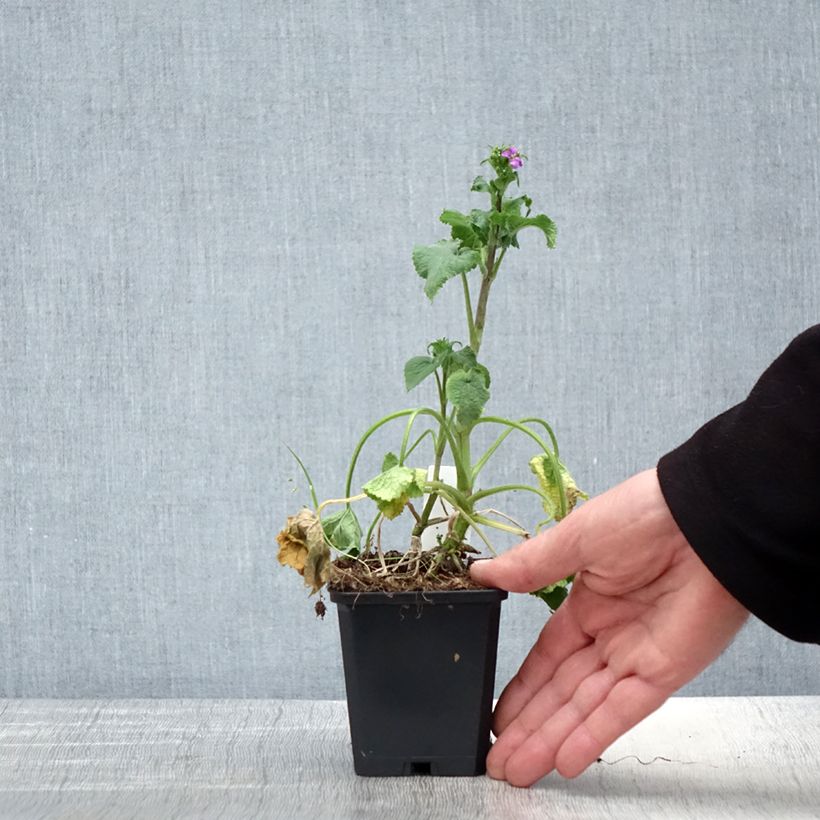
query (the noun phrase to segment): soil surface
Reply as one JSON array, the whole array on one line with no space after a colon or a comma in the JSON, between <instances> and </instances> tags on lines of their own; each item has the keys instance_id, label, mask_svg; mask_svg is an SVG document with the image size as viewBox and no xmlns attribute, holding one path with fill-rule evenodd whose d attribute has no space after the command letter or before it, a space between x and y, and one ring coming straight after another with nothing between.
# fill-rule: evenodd
<instances>
[{"instance_id":1,"label":"soil surface","mask_svg":"<svg viewBox=\"0 0 820 820\"><path fill-rule=\"evenodd\" d=\"M333 562L328 588L343 591L438 591L464 589L485 589L469 576L469 566L475 559L467 552L475 552L467 546L457 553L445 555L437 551L406 552L390 551L381 556L372 553L354 558L340 558Z\"/></svg>"}]
</instances>

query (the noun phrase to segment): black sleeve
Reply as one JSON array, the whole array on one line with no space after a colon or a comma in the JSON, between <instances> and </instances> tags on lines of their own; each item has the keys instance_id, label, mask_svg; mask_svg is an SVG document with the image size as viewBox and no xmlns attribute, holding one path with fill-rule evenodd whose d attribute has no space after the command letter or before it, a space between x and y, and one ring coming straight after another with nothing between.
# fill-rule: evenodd
<instances>
[{"instance_id":1,"label":"black sleeve","mask_svg":"<svg viewBox=\"0 0 820 820\"><path fill-rule=\"evenodd\" d=\"M746 400L705 424L686 442L660 459L657 469L661 490L676 522L695 551L721 584L744 606L778 632L797 641L820 643L820 324L799 335L761 377Z\"/></svg>"}]
</instances>

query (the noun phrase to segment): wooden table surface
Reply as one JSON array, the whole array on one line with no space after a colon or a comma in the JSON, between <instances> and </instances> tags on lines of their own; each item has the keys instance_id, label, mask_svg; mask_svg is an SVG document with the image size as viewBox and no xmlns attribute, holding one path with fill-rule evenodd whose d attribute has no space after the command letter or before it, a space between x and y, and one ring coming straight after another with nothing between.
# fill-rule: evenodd
<instances>
[{"instance_id":1,"label":"wooden table surface","mask_svg":"<svg viewBox=\"0 0 820 820\"><path fill-rule=\"evenodd\" d=\"M820 697L743 698L675 698L610 748L586 773L571 782L553 774L526 791L484 778L358 778L353 775L344 703L323 701L223 700L136 700L106 701L0 700L0 817L143 818L269 818L325 820L402 820L503 818L507 820L593 818L820 818Z\"/></svg>"}]
</instances>

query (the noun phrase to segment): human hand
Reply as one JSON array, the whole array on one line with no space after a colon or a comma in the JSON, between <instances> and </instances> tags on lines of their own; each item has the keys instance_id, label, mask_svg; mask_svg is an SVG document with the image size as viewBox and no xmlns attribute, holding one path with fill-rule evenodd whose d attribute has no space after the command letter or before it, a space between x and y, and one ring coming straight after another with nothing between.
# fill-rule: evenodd
<instances>
[{"instance_id":1,"label":"human hand","mask_svg":"<svg viewBox=\"0 0 820 820\"><path fill-rule=\"evenodd\" d=\"M474 579L485 585L518 592L533 591L576 572L570 595L548 622L518 672L505 689L494 712L494 731L498 738L487 758L487 774L517 786L529 786L555 768L563 777L575 777L600 756L609 745L661 705L672 693L693 678L724 650L747 617L748 611L719 584L689 545L670 514L653 468L638 474L588 502L555 526L492 560L475 562L470 569Z\"/></svg>"}]
</instances>

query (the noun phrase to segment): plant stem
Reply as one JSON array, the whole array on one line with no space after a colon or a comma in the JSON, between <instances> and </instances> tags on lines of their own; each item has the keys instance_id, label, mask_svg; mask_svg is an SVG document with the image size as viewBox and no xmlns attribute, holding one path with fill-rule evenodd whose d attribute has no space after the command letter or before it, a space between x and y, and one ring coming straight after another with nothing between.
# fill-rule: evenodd
<instances>
[{"instance_id":1,"label":"plant stem","mask_svg":"<svg viewBox=\"0 0 820 820\"><path fill-rule=\"evenodd\" d=\"M437 481L431 481L426 483L430 489L434 490L453 506L459 509L463 508L468 511L472 508L468 496L464 495L461 491L443 482Z\"/></svg>"},{"instance_id":2,"label":"plant stem","mask_svg":"<svg viewBox=\"0 0 820 820\"><path fill-rule=\"evenodd\" d=\"M477 356L481 345L486 318L487 305L490 291L494 276L492 272L492 258L490 254L494 252L494 248L488 250L488 268L487 273L482 279L475 316L474 327L475 342L472 346Z\"/></svg>"},{"instance_id":3,"label":"plant stem","mask_svg":"<svg viewBox=\"0 0 820 820\"><path fill-rule=\"evenodd\" d=\"M442 458L447 441L445 433L446 419L446 395L444 386L437 370L435 375L438 391L441 417L445 420L440 423L439 436L435 446L434 455L434 465L432 478L433 482L438 482ZM419 537L428 525L429 518L432 512L437 496L436 492L431 492L422 510L421 515L412 532L413 536Z\"/></svg>"},{"instance_id":4,"label":"plant stem","mask_svg":"<svg viewBox=\"0 0 820 820\"><path fill-rule=\"evenodd\" d=\"M427 436L431 436L434 441L434 445L436 439L435 432L431 429L426 429L407 450L404 456L405 460L409 457L412 453L421 443Z\"/></svg>"},{"instance_id":5,"label":"plant stem","mask_svg":"<svg viewBox=\"0 0 820 820\"><path fill-rule=\"evenodd\" d=\"M474 481L489 459L503 442L513 431L516 427L510 427L503 432L474 465L473 470L473 481ZM537 417L528 417L519 420L517 424L539 424L543 426L549 435L553 446L554 455L558 457L558 447L556 437L549 424L545 421Z\"/></svg>"},{"instance_id":6,"label":"plant stem","mask_svg":"<svg viewBox=\"0 0 820 820\"><path fill-rule=\"evenodd\" d=\"M364 541L364 547L365 551L369 551L374 530L379 521L383 516L380 510L374 518L368 528Z\"/></svg>"},{"instance_id":7,"label":"plant stem","mask_svg":"<svg viewBox=\"0 0 820 820\"><path fill-rule=\"evenodd\" d=\"M520 537L525 537L529 534L520 527L508 525L498 522L492 520L480 515L475 515L475 521L486 526L513 534Z\"/></svg>"},{"instance_id":8,"label":"plant stem","mask_svg":"<svg viewBox=\"0 0 820 820\"><path fill-rule=\"evenodd\" d=\"M477 339L476 330L473 316L473 312L470 292L468 280L466 274L461 274L464 296L470 343L471 348L476 351Z\"/></svg>"},{"instance_id":9,"label":"plant stem","mask_svg":"<svg viewBox=\"0 0 820 820\"><path fill-rule=\"evenodd\" d=\"M461 462L464 468L463 470L458 470L457 477L457 488L468 495L472 492L471 458L470 435L470 428L456 434L456 440L460 448Z\"/></svg>"},{"instance_id":10,"label":"plant stem","mask_svg":"<svg viewBox=\"0 0 820 820\"><path fill-rule=\"evenodd\" d=\"M451 446L455 459L459 456L455 442L447 426L445 417L437 411L431 408L413 408L392 413L375 422L363 435L354 450L348 469L345 487L345 494L349 497L354 471L358 458L365 443L378 429L392 420L413 414L431 416L438 421Z\"/></svg>"},{"instance_id":11,"label":"plant stem","mask_svg":"<svg viewBox=\"0 0 820 820\"><path fill-rule=\"evenodd\" d=\"M407 455L407 448L412 427L421 410L417 410L411 413L407 421L401 444L399 456L399 464L403 465Z\"/></svg>"},{"instance_id":12,"label":"plant stem","mask_svg":"<svg viewBox=\"0 0 820 820\"><path fill-rule=\"evenodd\" d=\"M349 506L350 502L361 500L367 497L364 493L342 498L328 499L322 502L317 508L316 513L317 517L320 517L324 508L331 505L340 504L345 504Z\"/></svg>"},{"instance_id":13,"label":"plant stem","mask_svg":"<svg viewBox=\"0 0 820 820\"><path fill-rule=\"evenodd\" d=\"M538 489L530 485L520 484L508 484L479 491L473 494L469 497L469 501L473 504L481 499L504 492L516 491L518 490L531 492L537 495L542 499L546 500L545 495Z\"/></svg>"},{"instance_id":14,"label":"plant stem","mask_svg":"<svg viewBox=\"0 0 820 820\"><path fill-rule=\"evenodd\" d=\"M489 232L486 256L474 321L475 337L474 350L477 356L483 337L490 289L497 273L500 263L503 258L506 249L503 250L497 263L495 257L497 249L497 227L492 226ZM503 195L503 190L499 190L493 200L493 209L498 212L502 211Z\"/></svg>"},{"instance_id":15,"label":"plant stem","mask_svg":"<svg viewBox=\"0 0 820 820\"><path fill-rule=\"evenodd\" d=\"M483 416L474 424L487 423L494 423L504 425L519 430L537 442L549 460L558 490L559 502L559 518L565 517L567 510L567 498L559 463L554 453L540 436L522 424L502 417Z\"/></svg>"}]
</instances>

